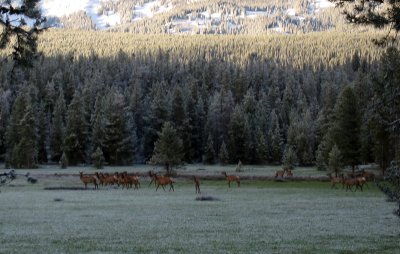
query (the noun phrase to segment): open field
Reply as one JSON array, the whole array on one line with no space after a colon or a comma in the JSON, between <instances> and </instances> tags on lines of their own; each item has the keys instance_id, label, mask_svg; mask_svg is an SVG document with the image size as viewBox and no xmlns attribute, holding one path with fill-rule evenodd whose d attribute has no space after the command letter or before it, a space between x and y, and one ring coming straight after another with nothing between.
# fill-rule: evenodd
<instances>
[{"instance_id":1,"label":"open field","mask_svg":"<svg viewBox=\"0 0 400 254\"><path fill-rule=\"evenodd\" d=\"M98 190L64 190L58 191L44 190L45 187L83 187L77 175L55 176L51 169L39 169L38 184L30 185L21 177L10 184L0 188L0 253L399 253L400 221L392 214L395 204L385 202L385 196L370 183L364 192L347 192L341 189L331 189L329 183L316 181L292 182L255 181L245 180L239 189L234 183L229 190L225 181L202 181L201 189L203 195L217 197L219 201L197 201L193 183L185 179L178 179L173 192L160 190L156 192L153 186L149 187L147 178L142 179L142 188L138 190L102 187ZM75 168L72 173L76 173L81 169Z\"/></svg>"}]
</instances>

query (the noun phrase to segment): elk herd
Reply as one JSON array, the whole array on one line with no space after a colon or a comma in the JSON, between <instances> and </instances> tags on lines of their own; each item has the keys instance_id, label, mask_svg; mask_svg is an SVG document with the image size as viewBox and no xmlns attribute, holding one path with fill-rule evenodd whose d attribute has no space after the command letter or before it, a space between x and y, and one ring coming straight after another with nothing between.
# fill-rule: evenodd
<instances>
[{"instance_id":1,"label":"elk herd","mask_svg":"<svg viewBox=\"0 0 400 254\"><path fill-rule=\"evenodd\" d=\"M346 188L346 191L351 190L349 191L353 191L353 187L355 192L358 190L363 191L363 187L364 185L368 186L367 182L369 181L373 181L375 177L375 175L371 172L367 172L363 170L362 170L355 173L349 173L345 178L344 174L340 174L339 176L331 174L329 175L331 184L331 188L336 188L336 185L340 184L342 185L342 189Z\"/></svg>"},{"instance_id":2,"label":"elk herd","mask_svg":"<svg viewBox=\"0 0 400 254\"><path fill-rule=\"evenodd\" d=\"M116 172L112 174L95 172L94 174L84 174L80 171L80 178L86 189L88 185L94 185L94 189L98 189L100 185L105 187L109 186L120 187L123 189L127 189L131 188L138 189L141 187L139 174L129 174L125 171L121 173ZM364 185L368 186L367 181L374 180L375 174L363 170L356 173L349 173L346 177L342 174L338 176L337 175L329 174L331 188L336 188L336 185L342 184L342 189L346 188L346 190L355 191L359 190L362 191ZM165 187L169 185L169 191L174 191L174 185L175 181L172 177L164 175L159 175L149 170L148 175L150 181L148 186L154 185L156 192L161 186L165 192ZM290 178L294 176L291 170L285 168L282 170L276 171L275 176L275 181L281 181L286 177ZM231 186L231 182L236 182L238 188L240 185L240 177L236 175L228 175L225 171L220 173L226 178L229 189ZM192 175L192 179L195 187L196 194L200 194L200 177Z\"/></svg>"},{"instance_id":3,"label":"elk herd","mask_svg":"<svg viewBox=\"0 0 400 254\"><path fill-rule=\"evenodd\" d=\"M125 171L121 173L117 172L112 174L95 172L94 174L83 174L83 172L80 172L80 179L84 185L86 190L89 184L94 184L94 189L98 189L101 186L113 186L125 188L127 189L132 188L139 189L141 185L140 184L140 177L136 174L129 174ZM161 185L165 192L165 186L170 186L169 191L174 191L174 185L175 181L172 177L164 175L165 176L161 176L149 170L148 175L150 179L149 186L154 185L157 191ZM230 189L230 182L236 182L238 187L240 187L240 177L235 175L229 175L228 176L226 172L222 172L226 179ZM195 186L196 194L200 194L200 179L197 175L192 177Z\"/></svg>"}]
</instances>

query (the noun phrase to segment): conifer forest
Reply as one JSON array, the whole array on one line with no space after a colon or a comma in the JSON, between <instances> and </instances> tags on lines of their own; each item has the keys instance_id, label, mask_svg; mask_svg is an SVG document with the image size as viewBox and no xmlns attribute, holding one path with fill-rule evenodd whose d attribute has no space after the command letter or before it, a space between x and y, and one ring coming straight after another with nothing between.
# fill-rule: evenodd
<instances>
[{"instance_id":1,"label":"conifer forest","mask_svg":"<svg viewBox=\"0 0 400 254\"><path fill-rule=\"evenodd\" d=\"M31 68L14 68L10 62L2 61L0 72L0 160L15 168L33 167L38 164L57 163L64 159L71 165L92 164L95 152L103 154L106 163L110 165L126 165L149 162L164 122L171 122L183 144L183 163L236 163L240 160L247 164L280 164L287 153L293 153L298 165L316 165L320 169L326 169L329 162L329 155L334 145L338 146L346 165L353 166L363 163L377 162L384 170L399 153L399 135L378 126L372 120L383 115L375 110L381 84L389 78L397 80L400 72L399 51L395 48L385 50L374 45L370 33L353 34L336 32L323 32L292 36L278 35L258 36L252 35L224 36L212 35L184 36L162 35L135 35L123 33L48 30L39 37L38 50L41 54ZM396 106L389 108L379 108L390 122L398 111L390 113Z\"/></svg>"}]
</instances>

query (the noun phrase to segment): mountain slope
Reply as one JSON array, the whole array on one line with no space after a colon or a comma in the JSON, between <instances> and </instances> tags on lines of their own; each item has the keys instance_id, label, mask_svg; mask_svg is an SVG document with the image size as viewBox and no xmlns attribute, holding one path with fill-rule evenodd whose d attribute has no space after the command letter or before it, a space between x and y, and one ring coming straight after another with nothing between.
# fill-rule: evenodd
<instances>
[{"instance_id":1,"label":"mountain slope","mask_svg":"<svg viewBox=\"0 0 400 254\"><path fill-rule=\"evenodd\" d=\"M166 33L175 34L179 33L196 34L256 34L270 32L275 32L292 34L326 30L334 28L343 21L338 12L328 0L272 0L268 1L262 0L227 0L223 1L217 0L67 0L42 0L40 7L52 26L76 29L95 30L114 30L138 33Z\"/></svg>"}]
</instances>

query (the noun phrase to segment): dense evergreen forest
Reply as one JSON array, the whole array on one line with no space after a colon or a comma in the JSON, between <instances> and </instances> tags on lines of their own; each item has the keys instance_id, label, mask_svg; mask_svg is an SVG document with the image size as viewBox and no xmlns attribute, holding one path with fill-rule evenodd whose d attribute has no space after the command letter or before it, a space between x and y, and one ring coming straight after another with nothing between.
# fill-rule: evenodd
<instances>
[{"instance_id":1,"label":"dense evergreen forest","mask_svg":"<svg viewBox=\"0 0 400 254\"><path fill-rule=\"evenodd\" d=\"M374 85L386 68L380 58L391 57L371 42L371 34L316 33L296 36L227 36L199 36L135 35L120 33L65 31L54 30L42 34L39 39L39 50L42 54L31 69L14 68L11 62L2 61L0 72L0 161L5 161L6 165L18 168L67 160L69 165L92 163L92 157L100 151L109 165L122 165L148 162L153 152L155 142L164 123L171 122L183 142L185 162L224 163L236 163L240 160L245 164L280 163L287 153L293 153L299 165L317 165L321 169L328 168L330 152L339 146L345 165L353 166L359 163L379 162L384 167L395 155L394 143L383 133L377 133L371 123L372 116L368 105L374 93ZM349 148L342 129L349 130L349 138L356 148Z\"/></svg>"}]
</instances>

